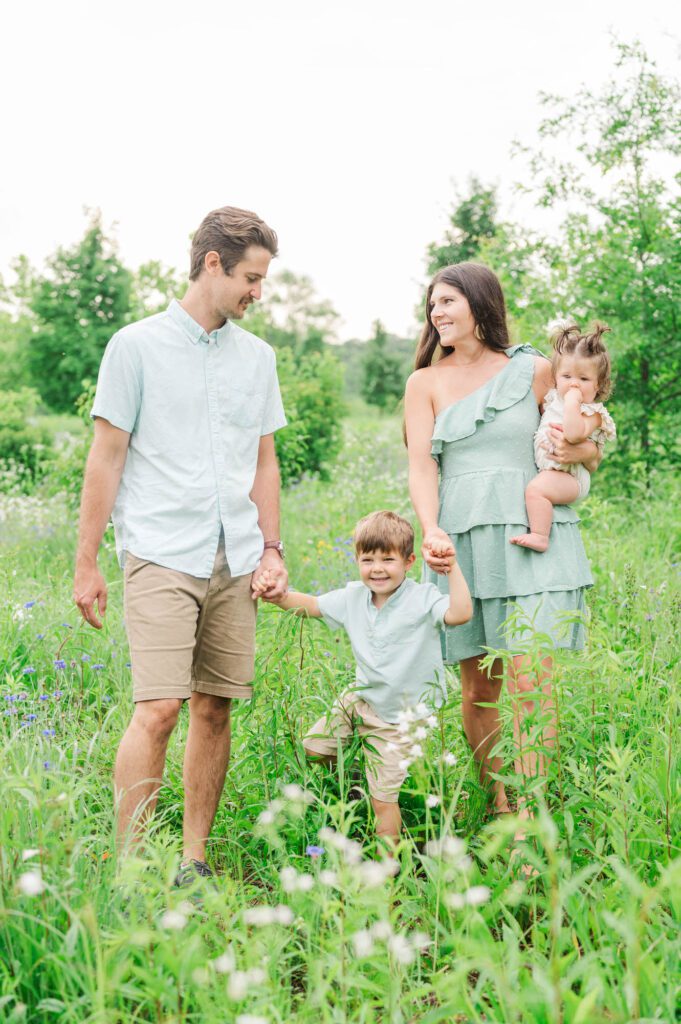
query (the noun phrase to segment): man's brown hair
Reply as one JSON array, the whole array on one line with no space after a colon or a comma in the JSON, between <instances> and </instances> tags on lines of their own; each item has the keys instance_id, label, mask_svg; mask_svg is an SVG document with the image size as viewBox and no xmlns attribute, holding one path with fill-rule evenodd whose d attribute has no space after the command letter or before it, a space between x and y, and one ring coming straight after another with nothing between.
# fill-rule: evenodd
<instances>
[{"instance_id":1,"label":"man's brown hair","mask_svg":"<svg viewBox=\"0 0 681 1024\"><path fill-rule=\"evenodd\" d=\"M396 550L406 561L413 552L414 548L414 531L410 523L404 518L389 510L381 510L369 514L358 522L353 532L353 538L356 556L375 551L380 551L386 554Z\"/></svg>"},{"instance_id":2,"label":"man's brown hair","mask_svg":"<svg viewBox=\"0 0 681 1024\"><path fill-rule=\"evenodd\" d=\"M235 265L242 260L247 249L252 246L258 246L267 250L275 257L278 251L278 241L276 233L260 218L253 212L233 207L227 206L212 211L206 216L193 236L191 249L190 280L196 280L204 268L205 255L212 251L218 252L224 273L230 274Z\"/></svg>"}]
</instances>

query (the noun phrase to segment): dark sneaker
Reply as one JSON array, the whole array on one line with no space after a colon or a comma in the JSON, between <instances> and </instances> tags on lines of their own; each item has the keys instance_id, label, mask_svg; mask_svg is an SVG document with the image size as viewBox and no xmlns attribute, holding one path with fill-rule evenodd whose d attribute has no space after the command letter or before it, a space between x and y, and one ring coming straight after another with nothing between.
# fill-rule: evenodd
<instances>
[{"instance_id":1,"label":"dark sneaker","mask_svg":"<svg viewBox=\"0 0 681 1024\"><path fill-rule=\"evenodd\" d=\"M174 880L174 886L178 888L189 888L195 884L199 879L211 879L214 883L215 876L212 870L207 863L192 858L190 862L181 864Z\"/></svg>"}]
</instances>

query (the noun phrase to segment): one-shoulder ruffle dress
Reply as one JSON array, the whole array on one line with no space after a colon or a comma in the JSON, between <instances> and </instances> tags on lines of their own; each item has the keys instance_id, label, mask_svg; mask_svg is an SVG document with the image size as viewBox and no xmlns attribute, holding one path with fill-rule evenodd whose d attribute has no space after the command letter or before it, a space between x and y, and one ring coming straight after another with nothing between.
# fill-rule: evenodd
<instances>
[{"instance_id":1,"label":"one-shoulder ruffle dress","mask_svg":"<svg viewBox=\"0 0 681 1024\"><path fill-rule=\"evenodd\" d=\"M533 632L550 636L554 647L577 649L584 645L585 589L594 583L578 527L579 518L570 506L555 506L548 550L544 554L510 543L510 538L529 529L525 503L525 487L536 474L532 439L541 419L532 386L537 352L528 345L517 345L505 351L510 361L495 377L469 395L442 410L435 421L431 452L440 467L439 524L451 537L473 599L474 613L471 622L443 631L444 661L451 663L487 653L488 649L522 650ZM424 577L446 592L448 579L424 567ZM513 611L511 623L504 624Z\"/></svg>"}]
</instances>

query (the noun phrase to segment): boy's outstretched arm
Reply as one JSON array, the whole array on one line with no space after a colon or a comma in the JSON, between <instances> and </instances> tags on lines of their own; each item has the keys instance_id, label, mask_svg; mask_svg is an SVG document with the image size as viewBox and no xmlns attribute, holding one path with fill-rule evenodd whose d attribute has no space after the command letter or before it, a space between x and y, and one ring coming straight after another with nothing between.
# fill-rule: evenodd
<instances>
[{"instance_id":1,"label":"boy's outstretched arm","mask_svg":"<svg viewBox=\"0 0 681 1024\"><path fill-rule=\"evenodd\" d=\"M444 617L444 623L451 626L461 624L470 620L473 614L472 600L469 589L455 556L453 555L448 573L449 596L450 600L449 607Z\"/></svg>"},{"instance_id":2,"label":"boy's outstretched arm","mask_svg":"<svg viewBox=\"0 0 681 1024\"><path fill-rule=\"evenodd\" d=\"M310 595L295 591L289 591L278 598L273 599L263 598L268 603L272 603L285 610L293 610L298 614L321 619L321 613L316 595ZM252 592L254 598L260 597L270 588L271 582L265 570L252 582Z\"/></svg>"}]
</instances>

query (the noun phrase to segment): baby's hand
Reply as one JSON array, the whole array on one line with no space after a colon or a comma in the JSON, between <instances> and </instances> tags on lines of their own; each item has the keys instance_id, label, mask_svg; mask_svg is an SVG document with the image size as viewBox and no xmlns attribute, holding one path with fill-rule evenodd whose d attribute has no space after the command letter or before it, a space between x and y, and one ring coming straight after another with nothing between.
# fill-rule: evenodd
<instances>
[{"instance_id":1,"label":"baby's hand","mask_svg":"<svg viewBox=\"0 0 681 1024\"><path fill-rule=\"evenodd\" d=\"M258 574L257 578L254 577L251 583L251 597L255 600L264 594L275 582L273 575L270 570L264 569Z\"/></svg>"}]
</instances>

